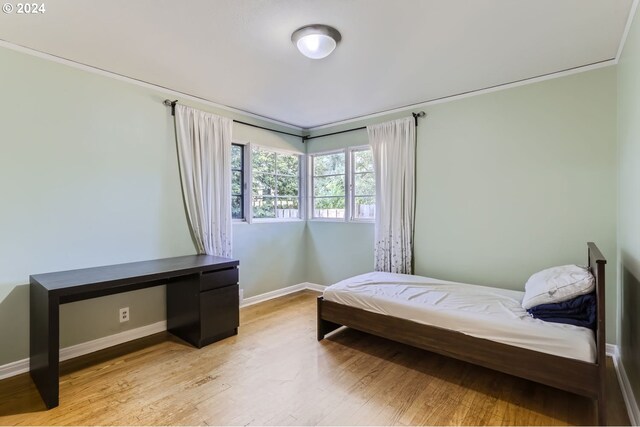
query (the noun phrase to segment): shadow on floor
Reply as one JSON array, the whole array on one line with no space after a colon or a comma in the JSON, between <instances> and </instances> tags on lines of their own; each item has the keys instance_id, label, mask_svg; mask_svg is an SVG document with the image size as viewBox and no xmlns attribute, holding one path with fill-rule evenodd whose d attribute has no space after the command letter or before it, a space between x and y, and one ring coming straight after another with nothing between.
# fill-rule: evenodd
<instances>
[{"instance_id":1,"label":"shadow on floor","mask_svg":"<svg viewBox=\"0 0 640 427\"><path fill-rule=\"evenodd\" d=\"M591 399L520 378L396 342L348 328L341 328L326 338L321 343L343 346L418 372L430 377L471 390L481 394L491 401L507 401L511 404L541 414L549 414L554 402L567 402L578 411L585 414L579 418L596 421L595 403ZM611 358L607 359L607 417L610 425L631 425L626 410ZM567 411L552 411L555 418L570 425L576 418L570 419ZM339 352L330 352L329 357L339 357ZM446 397L452 400L456 397Z\"/></svg>"},{"instance_id":2,"label":"shadow on floor","mask_svg":"<svg viewBox=\"0 0 640 427\"><path fill-rule=\"evenodd\" d=\"M5 416L41 412L47 410L28 372L0 381L0 417ZM156 334L75 358L60 363L60 376L66 375L119 358L127 354L150 347L165 341L170 340L185 346L191 346L166 332ZM4 424L0 419L0 425Z\"/></svg>"}]
</instances>

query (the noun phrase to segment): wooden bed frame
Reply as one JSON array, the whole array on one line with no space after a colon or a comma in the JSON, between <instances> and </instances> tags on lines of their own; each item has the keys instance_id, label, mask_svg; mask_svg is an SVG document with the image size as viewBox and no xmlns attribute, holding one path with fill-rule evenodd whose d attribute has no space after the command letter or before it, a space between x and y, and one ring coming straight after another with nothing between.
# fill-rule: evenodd
<instances>
[{"instance_id":1,"label":"wooden bed frame","mask_svg":"<svg viewBox=\"0 0 640 427\"><path fill-rule=\"evenodd\" d=\"M325 335L344 326L482 366L594 399L596 403L597 424L606 425L605 388L606 347L605 332L605 268L606 260L595 244L588 242L588 265L596 281L597 304L596 363L591 363L521 348L463 334L459 332L413 322L405 319L374 313L337 303L324 300L322 296L318 297L317 310L317 341L324 339Z\"/></svg>"}]
</instances>

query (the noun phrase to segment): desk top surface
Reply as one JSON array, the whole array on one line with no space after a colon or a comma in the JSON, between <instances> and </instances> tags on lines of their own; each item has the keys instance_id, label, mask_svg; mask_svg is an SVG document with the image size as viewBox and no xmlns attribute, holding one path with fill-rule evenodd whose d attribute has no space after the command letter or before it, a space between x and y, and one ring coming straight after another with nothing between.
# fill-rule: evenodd
<instances>
[{"instance_id":1,"label":"desk top surface","mask_svg":"<svg viewBox=\"0 0 640 427\"><path fill-rule=\"evenodd\" d=\"M185 256L97 267L41 274L31 275L29 282L38 284L50 291L60 291L71 290L80 286L101 284L105 286L121 284L127 282L142 282L201 272L218 268L225 268L237 266L240 262L234 259L205 255L192 255Z\"/></svg>"}]
</instances>

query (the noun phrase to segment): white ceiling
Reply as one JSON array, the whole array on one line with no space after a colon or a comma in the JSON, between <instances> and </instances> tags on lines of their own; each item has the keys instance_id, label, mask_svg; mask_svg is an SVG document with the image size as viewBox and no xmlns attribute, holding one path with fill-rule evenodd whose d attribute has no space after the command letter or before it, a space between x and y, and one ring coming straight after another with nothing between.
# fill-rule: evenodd
<instances>
[{"instance_id":1,"label":"white ceiling","mask_svg":"<svg viewBox=\"0 0 640 427\"><path fill-rule=\"evenodd\" d=\"M569 69L615 58L633 0L182 0L105 0L99 1L47 0L45 15L24 16L0 14L0 38L9 42L144 81L303 128L309 128L395 108ZM332 55L320 61L303 57L289 40L292 32L300 26L316 23L332 25L342 33L342 41Z\"/></svg>"}]
</instances>

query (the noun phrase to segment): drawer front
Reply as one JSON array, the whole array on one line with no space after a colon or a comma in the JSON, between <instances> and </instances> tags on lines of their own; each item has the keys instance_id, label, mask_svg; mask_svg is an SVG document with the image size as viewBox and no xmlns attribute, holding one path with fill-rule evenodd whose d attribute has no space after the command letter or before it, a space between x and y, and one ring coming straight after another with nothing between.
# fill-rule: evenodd
<instances>
[{"instance_id":1,"label":"drawer front","mask_svg":"<svg viewBox=\"0 0 640 427\"><path fill-rule=\"evenodd\" d=\"M233 330L239 326L239 292L238 285L233 285L205 292L200 293L201 328L202 340L217 336Z\"/></svg>"},{"instance_id":2,"label":"drawer front","mask_svg":"<svg viewBox=\"0 0 640 427\"><path fill-rule=\"evenodd\" d=\"M236 284L238 283L238 269L234 267L228 269L206 272L202 272L200 283L200 291L206 291Z\"/></svg>"}]
</instances>

